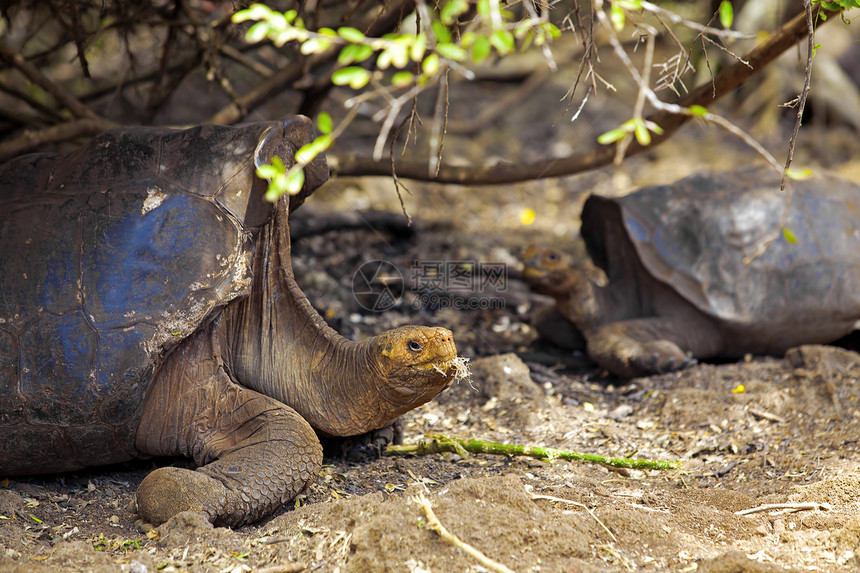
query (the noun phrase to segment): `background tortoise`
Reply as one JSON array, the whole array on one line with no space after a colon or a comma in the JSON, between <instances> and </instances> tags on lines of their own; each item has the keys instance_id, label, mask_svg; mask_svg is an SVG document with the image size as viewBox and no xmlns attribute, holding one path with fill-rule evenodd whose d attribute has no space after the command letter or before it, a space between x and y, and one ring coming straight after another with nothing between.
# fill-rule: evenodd
<instances>
[{"instance_id":1,"label":"background tortoise","mask_svg":"<svg viewBox=\"0 0 860 573\"><path fill-rule=\"evenodd\" d=\"M779 175L762 168L715 174L694 175L673 184L645 188L627 196L615 198L590 196L583 207L581 236L594 263L604 271L609 284L594 280L585 269L554 249L530 247L525 254L524 278L536 289L556 298L558 313L546 313L538 327L543 335L563 345L570 334L558 315L572 322L584 334L591 359L616 375L627 377L679 369L693 362L690 358L737 357L748 353L781 354L794 345L830 342L850 332L860 314L860 187L831 175L818 175L804 181L789 181L791 200L779 190ZM782 231L783 226L792 232L797 242L788 241Z\"/></svg>"},{"instance_id":2,"label":"background tortoise","mask_svg":"<svg viewBox=\"0 0 860 573\"><path fill-rule=\"evenodd\" d=\"M150 128L119 129L106 132L75 153L29 155L0 166L0 408L0 476L62 471L156 455L188 455L201 467L196 471L172 467L159 468L144 478L137 495L140 516L156 524L185 509L201 510L216 524L239 525L263 517L300 492L317 473L323 455L314 429L329 436L355 435L378 428L435 395L450 384L456 352L450 331L441 328L403 327L360 342L346 341L324 323L295 283L290 262L289 215L329 174L322 157L307 168L303 191L274 205L264 200L266 183L255 176L255 167L277 157L290 166L296 150L314 136L308 118L233 127L203 126L184 131Z\"/></svg>"}]
</instances>

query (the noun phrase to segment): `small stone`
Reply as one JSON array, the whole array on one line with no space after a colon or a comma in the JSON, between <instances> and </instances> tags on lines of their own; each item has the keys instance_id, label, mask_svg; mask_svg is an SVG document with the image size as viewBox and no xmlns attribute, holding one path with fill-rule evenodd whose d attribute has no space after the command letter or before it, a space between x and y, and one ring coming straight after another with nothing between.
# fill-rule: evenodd
<instances>
[{"instance_id":1,"label":"small stone","mask_svg":"<svg viewBox=\"0 0 860 573\"><path fill-rule=\"evenodd\" d=\"M617 407L608 413L608 417L614 420L618 421L622 420L633 413L633 407L628 404L622 404Z\"/></svg>"}]
</instances>

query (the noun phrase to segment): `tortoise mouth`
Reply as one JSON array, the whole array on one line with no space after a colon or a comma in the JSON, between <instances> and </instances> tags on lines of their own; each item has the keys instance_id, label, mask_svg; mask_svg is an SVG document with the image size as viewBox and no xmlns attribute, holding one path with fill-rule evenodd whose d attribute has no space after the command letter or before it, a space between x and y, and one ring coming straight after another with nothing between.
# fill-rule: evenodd
<instances>
[{"instance_id":1,"label":"tortoise mouth","mask_svg":"<svg viewBox=\"0 0 860 573\"><path fill-rule=\"evenodd\" d=\"M523 280L531 287L537 291L545 294L549 294L556 291L563 278L554 276L551 272L530 267L526 267L523 271Z\"/></svg>"},{"instance_id":2,"label":"tortoise mouth","mask_svg":"<svg viewBox=\"0 0 860 573\"><path fill-rule=\"evenodd\" d=\"M548 276L547 272L531 267L526 266L523 271L523 278L526 280L540 280L544 279Z\"/></svg>"},{"instance_id":3,"label":"tortoise mouth","mask_svg":"<svg viewBox=\"0 0 860 573\"><path fill-rule=\"evenodd\" d=\"M453 354L448 356L404 366L390 373L389 379L399 381L389 385L389 392L386 393L389 400L396 405L414 407L427 402L446 389L454 382L469 377L469 371L467 365L468 359Z\"/></svg>"}]
</instances>

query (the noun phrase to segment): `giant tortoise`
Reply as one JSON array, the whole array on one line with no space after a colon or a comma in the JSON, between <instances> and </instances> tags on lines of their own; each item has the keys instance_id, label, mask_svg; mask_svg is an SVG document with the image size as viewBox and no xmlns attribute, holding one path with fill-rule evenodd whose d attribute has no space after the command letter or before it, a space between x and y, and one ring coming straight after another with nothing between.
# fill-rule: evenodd
<instances>
[{"instance_id":1,"label":"giant tortoise","mask_svg":"<svg viewBox=\"0 0 860 573\"><path fill-rule=\"evenodd\" d=\"M323 157L306 167L306 183L299 194L272 204L264 199L266 182L256 177L255 167L277 158L292 166L296 150L314 136L308 118L298 118L233 127L203 126L185 130L134 128L109 130L71 154L29 154L0 167L0 476L57 472L151 456L187 456L201 466L195 471L174 467L157 468L143 480L137 493L138 510L143 520L157 525L182 510L200 510L215 524L240 525L264 517L300 492L316 476L323 456L316 432L326 436L349 436L377 429L444 390L453 378L456 350L449 330L408 325L359 342L347 341L326 325L297 286L291 267L288 216L329 175Z\"/></svg>"},{"instance_id":2,"label":"giant tortoise","mask_svg":"<svg viewBox=\"0 0 860 573\"><path fill-rule=\"evenodd\" d=\"M850 332L860 316L860 186L824 173L802 181L789 181L790 196L779 190L779 175L768 169L753 168L732 172L694 175L673 184L645 188L621 198L589 197L583 207L581 234L591 259L606 275L596 278L556 249L531 247L524 254L524 278L535 289L556 298L557 313L546 313L537 329L547 337L563 344L569 331L558 315L573 323L585 337L588 354L597 364L619 376L628 377L681 369L695 362L696 358L737 357L747 354L781 354L795 345L830 342Z\"/></svg>"}]
</instances>

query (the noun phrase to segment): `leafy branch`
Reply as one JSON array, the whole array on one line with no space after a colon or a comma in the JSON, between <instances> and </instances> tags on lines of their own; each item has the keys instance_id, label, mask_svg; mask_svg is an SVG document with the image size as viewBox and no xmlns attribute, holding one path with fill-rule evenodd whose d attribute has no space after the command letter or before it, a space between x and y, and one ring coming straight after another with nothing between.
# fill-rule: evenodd
<instances>
[{"instance_id":1,"label":"leafy branch","mask_svg":"<svg viewBox=\"0 0 860 573\"><path fill-rule=\"evenodd\" d=\"M516 21L514 14L492 0L478 0L475 17L468 16L471 6L466 0L449 0L435 14L422 2L416 2L416 20L430 24L414 33L389 33L378 38L370 37L353 27L308 29L296 9L281 13L261 4L255 4L233 15L234 23L256 21L246 32L245 41L256 43L267 39L279 47L291 42L298 42L301 53L307 56L321 54L334 47L339 47L337 58L338 67L331 75L331 84L360 90L370 85L374 90L349 99L345 104L348 109L357 109L358 105L374 99L384 99L387 105L377 119L384 121L372 156L378 161L381 157L385 143L401 110L422 91L439 83L450 68L471 79L474 75L463 63L480 64L494 53L501 57L532 45L543 47L562 32L548 20L548 10ZM258 169L258 174L270 181L267 197L273 200L285 192L293 194L300 190L304 179L300 172L318 155L328 150L337 137L356 116L352 112L334 129L329 116L317 122L321 135L297 152L295 165L287 168L280 161ZM367 67L375 55L371 70ZM392 68L398 71L386 74Z\"/></svg>"}]
</instances>

